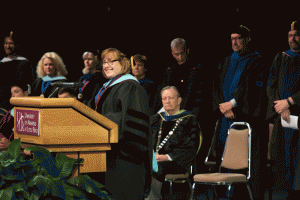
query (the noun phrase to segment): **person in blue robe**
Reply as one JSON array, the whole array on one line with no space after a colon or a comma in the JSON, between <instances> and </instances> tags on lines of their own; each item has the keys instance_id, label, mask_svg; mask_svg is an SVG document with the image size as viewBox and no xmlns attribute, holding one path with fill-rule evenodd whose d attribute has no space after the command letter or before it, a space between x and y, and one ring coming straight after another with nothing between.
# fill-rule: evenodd
<instances>
[{"instance_id":1,"label":"person in blue robe","mask_svg":"<svg viewBox=\"0 0 300 200\"><path fill-rule=\"evenodd\" d=\"M224 62L220 64L213 83L213 103L214 115L218 116L218 122L216 128L216 144L214 144L216 149L216 157L217 165L221 164L221 159L223 152L229 127L233 122L240 121L248 122L252 130L251 173L250 186L252 190L254 199L264 199L264 176L266 172L267 151L268 137L268 125L265 119L266 113L267 102L266 88L268 71L264 68L262 56L257 52L253 51L250 47L250 30L242 25L232 29L231 36L232 48L234 51L231 56L225 58ZM235 191L233 194L237 194Z\"/></svg>"},{"instance_id":2,"label":"person in blue robe","mask_svg":"<svg viewBox=\"0 0 300 200\"><path fill-rule=\"evenodd\" d=\"M52 86L51 83L58 82L64 82L67 80L65 76L68 74L66 67L64 64L62 59L57 53L53 52L46 52L42 57L38 63L37 70L37 76L38 78L33 82L32 87L31 96L42 96L46 98L51 97L57 97L58 89L60 89L55 86Z\"/></svg>"},{"instance_id":3,"label":"person in blue robe","mask_svg":"<svg viewBox=\"0 0 300 200\"><path fill-rule=\"evenodd\" d=\"M272 164L272 172L274 177L273 184L273 190L289 191L289 195L288 199L293 199L293 196L300 193L300 162L299 155L300 151L299 138L299 131L297 130L286 127L282 127L281 122L281 118L287 122L290 120L290 115L294 115L298 116L300 113L300 56L300 26L299 22L292 22L291 29L288 34L288 40L290 49L286 51L277 54L273 62L270 72L267 91L269 99L267 119L271 126L270 153L270 157Z\"/></svg>"}]
</instances>

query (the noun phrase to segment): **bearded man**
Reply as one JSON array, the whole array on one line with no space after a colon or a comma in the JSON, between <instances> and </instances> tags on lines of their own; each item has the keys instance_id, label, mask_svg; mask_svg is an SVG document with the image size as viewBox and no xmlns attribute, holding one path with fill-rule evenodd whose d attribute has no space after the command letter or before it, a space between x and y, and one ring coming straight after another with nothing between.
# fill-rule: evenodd
<instances>
[{"instance_id":1,"label":"bearded man","mask_svg":"<svg viewBox=\"0 0 300 200\"><path fill-rule=\"evenodd\" d=\"M288 41L290 49L284 52L278 53L274 60L269 77L270 77L268 83L269 85L267 89L269 100L267 118L270 125L271 134L270 145L270 158L274 164L273 168L275 189L280 190L289 190L289 199L293 199L294 193L300 193L300 162L299 158L300 154L299 147L299 131L291 128L283 128L281 124L282 119L283 121L290 122L290 115L294 115L298 116L300 113L300 76L299 78L300 70L300 24L295 21L291 25L291 29L288 33Z\"/></svg>"}]
</instances>

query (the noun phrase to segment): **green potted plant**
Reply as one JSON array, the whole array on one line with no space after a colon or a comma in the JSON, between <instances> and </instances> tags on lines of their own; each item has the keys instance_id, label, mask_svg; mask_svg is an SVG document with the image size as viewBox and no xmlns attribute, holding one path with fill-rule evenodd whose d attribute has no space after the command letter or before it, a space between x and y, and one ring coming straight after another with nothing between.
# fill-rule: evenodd
<instances>
[{"instance_id":1,"label":"green potted plant","mask_svg":"<svg viewBox=\"0 0 300 200\"><path fill-rule=\"evenodd\" d=\"M79 164L83 163L83 159L73 159L61 154L59 154L54 158L50 152L43 148L35 146L29 147L24 150L34 152L34 159L30 158L24 154L21 154L21 143L20 139L15 139L10 144L7 151L0 152L0 200L21 199L35 200L40 199L62 199L66 200L81 199L113 199L110 194L104 186L86 175L81 175L71 178L74 167Z\"/></svg>"}]
</instances>

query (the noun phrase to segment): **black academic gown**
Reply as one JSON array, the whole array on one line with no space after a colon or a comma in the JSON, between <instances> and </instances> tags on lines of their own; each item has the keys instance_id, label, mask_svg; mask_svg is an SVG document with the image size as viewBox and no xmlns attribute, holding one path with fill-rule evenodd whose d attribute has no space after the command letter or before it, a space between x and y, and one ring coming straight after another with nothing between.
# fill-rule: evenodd
<instances>
[{"instance_id":1,"label":"black academic gown","mask_svg":"<svg viewBox=\"0 0 300 200\"><path fill-rule=\"evenodd\" d=\"M119 142L116 144L112 144L112 148L107 154L107 171L105 174L105 186L115 195L117 200L122 199L132 199L144 199L146 190L149 192L151 182L152 164L152 159L151 138L149 122L149 109L146 90L136 81L132 80L126 80L108 88L104 93L96 107L95 104L94 98L92 98L88 105L104 116L116 123L119 127ZM92 93L96 96L99 90L100 86Z\"/></svg>"},{"instance_id":2,"label":"black academic gown","mask_svg":"<svg viewBox=\"0 0 300 200\"><path fill-rule=\"evenodd\" d=\"M162 130L161 143L169 133L174 127L178 119L183 119L176 128L173 133L163 147L159 150L158 154L168 154L172 159L172 161L158 162L159 172L154 174L155 178L160 181L163 182L166 174L170 174L185 173L189 170L189 167L193 164L196 157L199 146L200 140L200 128L197 121L195 116L191 114L187 114L176 119L176 120L168 121L163 120L164 113L160 113L151 117L151 123L153 142L153 149L156 149L158 138L159 131Z\"/></svg>"},{"instance_id":3,"label":"black academic gown","mask_svg":"<svg viewBox=\"0 0 300 200\"><path fill-rule=\"evenodd\" d=\"M213 79L215 72L212 66L203 66L192 60L187 60L187 62L181 65L177 63L172 66L167 68L164 75L164 80L159 89L159 93L163 87L170 86L175 86L179 91L182 98L181 108L187 110L191 111L196 116L200 126L203 136L203 140L204 142L197 156L197 167L195 167L195 171L199 173L204 173L208 171L204 164L205 159L208 153L213 136L215 125L215 121L213 114L213 110L212 103L213 99L212 94L213 89L212 86ZM161 101L161 97L160 93L156 95L156 104L160 103L160 107L162 107Z\"/></svg>"},{"instance_id":4,"label":"black academic gown","mask_svg":"<svg viewBox=\"0 0 300 200\"><path fill-rule=\"evenodd\" d=\"M31 64L26 58L22 57L17 57L16 59L10 60L8 58L4 58L0 63L0 66L2 71L0 74L0 107L4 108L8 110L12 108L9 101L11 97L11 93L10 88L11 85L17 83L15 82L31 85L34 80L35 75Z\"/></svg>"},{"instance_id":5,"label":"black academic gown","mask_svg":"<svg viewBox=\"0 0 300 200\"><path fill-rule=\"evenodd\" d=\"M41 93L42 83L42 78L38 78L32 83L32 87L31 96L39 96L43 93ZM53 96L51 97L58 97L58 90L56 86L53 86L50 84L43 94L45 98L48 98L50 94L51 95ZM53 83L56 82L63 82L67 81L66 79L64 80L59 80L53 81Z\"/></svg>"},{"instance_id":6,"label":"black academic gown","mask_svg":"<svg viewBox=\"0 0 300 200\"><path fill-rule=\"evenodd\" d=\"M290 145L289 149L296 148L298 142L300 144L299 137L299 130L295 130L292 137L292 143L287 142L287 139L285 138L284 129L281 124L281 116L277 114L274 108L274 101L281 99L282 90L284 82L286 67L287 62L293 63L295 66L300 65L300 60L287 56L283 53L278 53L273 62L274 71L273 71L269 81L270 84L267 89L269 100L267 116L268 121L272 124L274 124L274 126L270 143L270 153L271 159L273 164L272 169L274 180L272 180L274 188L278 190L284 190L293 188L296 190L300 190L300 158L298 163L291 163L288 169L286 165L287 160L294 160L292 156L296 156L300 157L300 149L296 149L292 154L287 153L287 145ZM291 96L295 104L289 108L293 115L300 115L300 92L296 92ZM291 173L291 180L286 180L286 175ZM300 91L300 88L296 90L296 91ZM294 169L293 164L295 167L295 172ZM298 83L298 88L300 85ZM291 186L294 184L294 187Z\"/></svg>"},{"instance_id":7,"label":"black academic gown","mask_svg":"<svg viewBox=\"0 0 300 200\"><path fill-rule=\"evenodd\" d=\"M81 90L81 95L78 90L79 95L78 96L78 100L86 105L93 96L93 92L99 83L100 85L107 81L103 77L102 73L98 72L95 72L90 79L87 80L88 82L85 86L83 90ZM78 82L82 82L85 80L84 75L78 80Z\"/></svg>"},{"instance_id":8,"label":"black academic gown","mask_svg":"<svg viewBox=\"0 0 300 200\"><path fill-rule=\"evenodd\" d=\"M234 121L239 121L248 122L252 129L251 175L250 184L255 198L261 198L264 194L264 189L265 185L263 182L265 179L264 175L266 175L267 148L268 144L268 124L265 119L266 117L266 111L268 99L265 90L267 82L269 67L267 70L264 65L264 61L261 55L253 54L247 63L239 81L237 89L231 94L237 103L237 107L233 108L232 110L235 116ZM214 116L217 116L220 120L224 116L219 109L219 104L224 103L223 90L223 81L229 65L231 61L231 56L225 58L224 62L219 66L215 73L213 88L213 100ZM217 154L222 155L224 144L219 140L217 143L216 148ZM220 158L218 155L217 162L221 162ZM220 122L215 130L219 130ZM217 136L218 132L216 132Z\"/></svg>"},{"instance_id":9,"label":"black academic gown","mask_svg":"<svg viewBox=\"0 0 300 200\"><path fill-rule=\"evenodd\" d=\"M150 112L150 116L154 115L154 114L161 108L156 106L155 101L156 97L155 97L157 89L158 86L152 81L146 78L138 80L141 85L146 91L148 95L149 104Z\"/></svg>"}]
</instances>

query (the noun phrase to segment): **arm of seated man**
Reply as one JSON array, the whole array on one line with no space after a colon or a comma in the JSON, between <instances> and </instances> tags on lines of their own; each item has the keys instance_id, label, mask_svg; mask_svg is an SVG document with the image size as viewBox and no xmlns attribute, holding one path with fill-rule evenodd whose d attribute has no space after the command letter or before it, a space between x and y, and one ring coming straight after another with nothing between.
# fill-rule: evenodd
<instances>
[{"instance_id":1,"label":"arm of seated man","mask_svg":"<svg viewBox=\"0 0 300 200\"><path fill-rule=\"evenodd\" d=\"M172 161L171 157L167 154L163 155L156 155L157 162L168 161Z\"/></svg>"}]
</instances>

